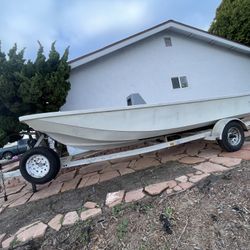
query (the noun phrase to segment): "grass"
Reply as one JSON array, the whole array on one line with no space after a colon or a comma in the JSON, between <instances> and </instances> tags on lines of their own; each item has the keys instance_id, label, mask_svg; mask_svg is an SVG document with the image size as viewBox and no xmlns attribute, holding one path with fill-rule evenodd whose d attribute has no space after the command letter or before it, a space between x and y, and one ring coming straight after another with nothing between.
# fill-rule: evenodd
<instances>
[{"instance_id":1,"label":"grass","mask_svg":"<svg viewBox=\"0 0 250 250\"><path fill-rule=\"evenodd\" d=\"M113 207L112 206L112 210L111 213L112 211L112 216L117 217L120 215L123 215L123 208L121 204L120 204L118 205L117 205Z\"/></svg>"},{"instance_id":2,"label":"grass","mask_svg":"<svg viewBox=\"0 0 250 250\"><path fill-rule=\"evenodd\" d=\"M125 218L118 224L117 229L117 236L120 241L126 234L128 230L128 226L129 222L127 218Z\"/></svg>"}]
</instances>

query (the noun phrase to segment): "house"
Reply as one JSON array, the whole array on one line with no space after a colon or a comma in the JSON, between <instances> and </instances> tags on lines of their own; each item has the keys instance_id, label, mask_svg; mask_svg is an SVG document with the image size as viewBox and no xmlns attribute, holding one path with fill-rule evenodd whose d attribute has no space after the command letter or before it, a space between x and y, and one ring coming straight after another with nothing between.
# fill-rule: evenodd
<instances>
[{"instance_id":1,"label":"house","mask_svg":"<svg viewBox=\"0 0 250 250\"><path fill-rule=\"evenodd\" d=\"M81 57L75 59L69 62L72 68L70 79L71 83L71 89L68 95L66 103L61 110L68 110L126 106L130 103L127 97L134 93L138 93L147 104L154 104L213 98L235 95L250 92L250 48L241 44L210 34L202 30L171 20L163 23Z\"/></svg>"}]
</instances>

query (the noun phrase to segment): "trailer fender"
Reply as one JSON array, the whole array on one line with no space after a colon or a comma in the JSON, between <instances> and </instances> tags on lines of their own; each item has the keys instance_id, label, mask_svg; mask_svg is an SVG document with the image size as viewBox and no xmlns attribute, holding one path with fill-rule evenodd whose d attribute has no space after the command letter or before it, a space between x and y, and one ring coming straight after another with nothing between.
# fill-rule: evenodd
<instances>
[{"instance_id":1,"label":"trailer fender","mask_svg":"<svg viewBox=\"0 0 250 250\"><path fill-rule=\"evenodd\" d=\"M246 124L244 122L237 118L228 118L226 119L222 119L217 122L216 123L213 128L212 131L211 136L208 137L207 140L221 140L222 138L222 134L225 127L229 122L235 121L239 123L246 132L248 130Z\"/></svg>"}]
</instances>

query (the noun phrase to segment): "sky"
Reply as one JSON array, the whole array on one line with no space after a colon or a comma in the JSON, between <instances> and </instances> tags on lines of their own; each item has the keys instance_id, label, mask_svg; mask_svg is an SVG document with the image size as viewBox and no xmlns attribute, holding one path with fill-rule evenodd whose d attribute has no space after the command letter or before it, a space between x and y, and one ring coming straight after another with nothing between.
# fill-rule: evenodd
<instances>
[{"instance_id":1,"label":"sky","mask_svg":"<svg viewBox=\"0 0 250 250\"><path fill-rule=\"evenodd\" d=\"M38 49L38 40L43 44L46 55L50 48L52 42L56 41L56 48L61 54L69 45L70 49L69 59L73 59L139 32L165 21L172 19L207 31L215 15L216 9L222 0L0 0L1 7L0 24L0 38L2 51L7 52L16 42L19 49L25 48L25 58L34 60Z\"/></svg>"}]
</instances>

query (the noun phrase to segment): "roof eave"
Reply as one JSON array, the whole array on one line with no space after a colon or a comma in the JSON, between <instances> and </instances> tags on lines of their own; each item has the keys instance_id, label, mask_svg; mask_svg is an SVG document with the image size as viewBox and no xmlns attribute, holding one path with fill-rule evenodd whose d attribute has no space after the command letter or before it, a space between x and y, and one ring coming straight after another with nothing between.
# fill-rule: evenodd
<instances>
[{"instance_id":1,"label":"roof eave","mask_svg":"<svg viewBox=\"0 0 250 250\"><path fill-rule=\"evenodd\" d=\"M153 27L142 32L136 34L117 42L98 50L73 60L69 61L71 68L73 69L90 62L125 47L144 39L158 33L169 29L179 33L185 34L189 37L191 33L192 36L210 43L222 46L231 49L250 55L250 47L240 44L218 36L213 35L205 31L171 20L163 23L159 25Z\"/></svg>"}]
</instances>

